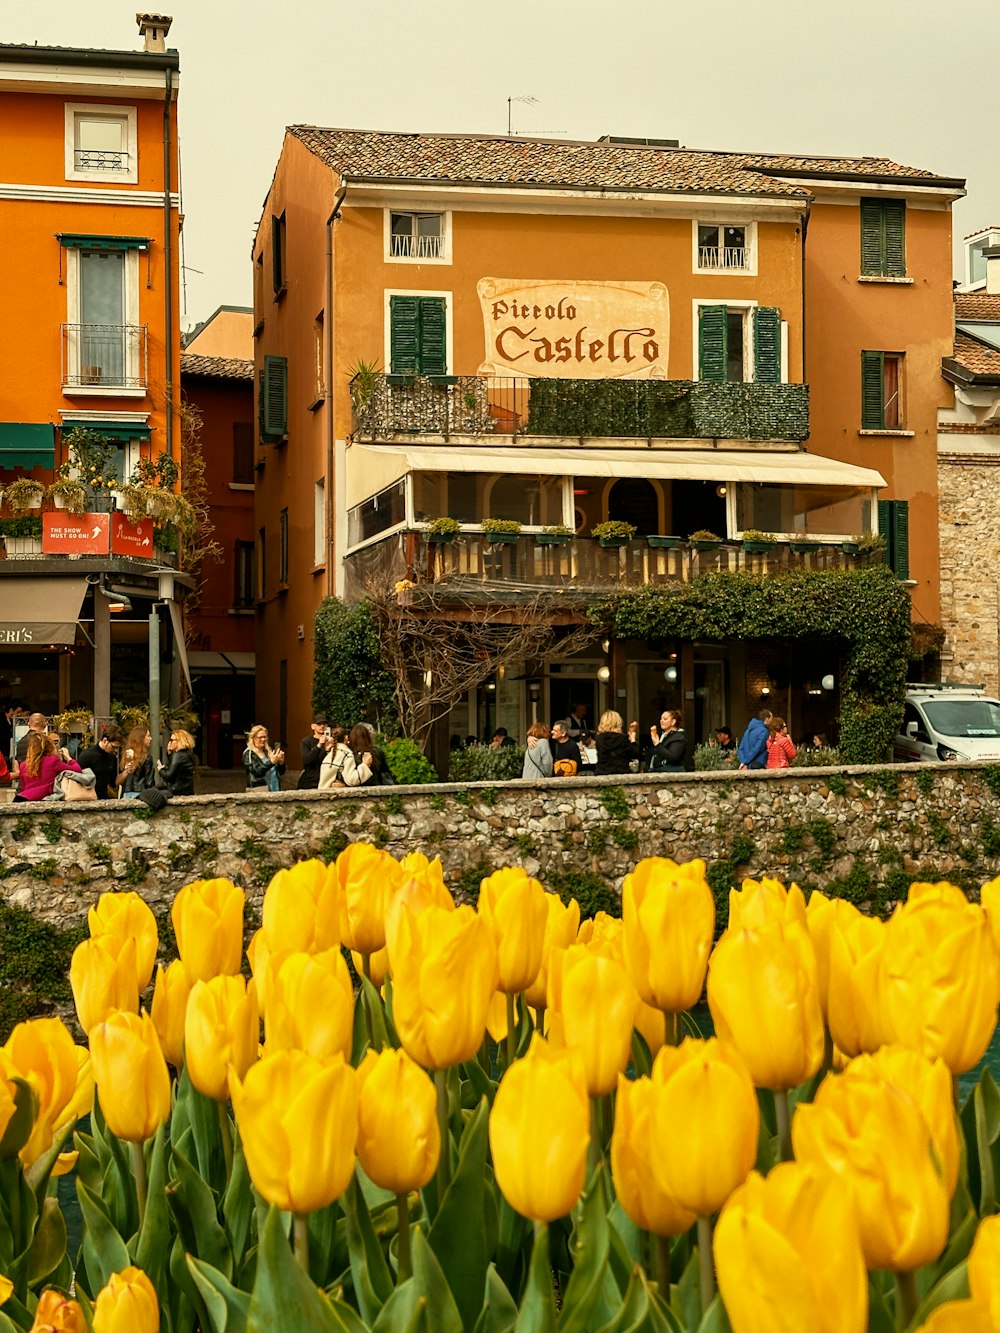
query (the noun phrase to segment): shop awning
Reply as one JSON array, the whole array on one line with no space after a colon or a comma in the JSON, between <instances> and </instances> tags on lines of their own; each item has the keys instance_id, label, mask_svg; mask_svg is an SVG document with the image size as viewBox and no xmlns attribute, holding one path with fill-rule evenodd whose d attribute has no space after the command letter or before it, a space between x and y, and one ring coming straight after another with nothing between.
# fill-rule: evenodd
<instances>
[{"instance_id":1,"label":"shop awning","mask_svg":"<svg viewBox=\"0 0 1000 1333\"><path fill-rule=\"evenodd\" d=\"M196 676L212 674L227 674L252 675L255 671L255 654L250 652L226 651L228 652L195 651L188 654L192 674Z\"/></svg>"},{"instance_id":2,"label":"shop awning","mask_svg":"<svg viewBox=\"0 0 1000 1333\"><path fill-rule=\"evenodd\" d=\"M16 468L29 469L35 467L52 468L54 464L54 426L50 423L16 423L0 422L0 468Z\"/></svg>"},{"instance_id":3,"label":"shop awning","mask_svg":"<svg viewBox=\"0 0 1000 1333\"><path fill-rule=\"evenodd\" d=\"M0 647L43 647L54 644L74 644L76 636L77 623L87 586L85 578L59 578L11 577L0 579Z\"/></svg>"},{"instance_id":4,"label":"shop awning","mask_svg":"<svg viewBox=\"0 0 1000 1333\"><path fill-rule=\"evenodd\" d=\"M193 690L191 674L184 637L183 619L178 604L171 598L167 602L174 638L174 642L184 676L189 690Z\"/></svg>"},{"instance_id":5,"label":"shop awning","mask_svg":"<svg viewBox=\"0 0 1000 1333\"><path fill-rule=\"evenodd\" d=\"M430 449L354 445L348 455L348 463L363 466L393 454L398 460L399 474L423 471L677 480L881 488L887 485L880 472L801 451L727 450L570 449L556 450L528 447L505 449L469 448L459 451L445 447Z\"/></svg>"},{"instance_id":6,"label":"shop awning","mask_svg":"<svg viewBox=\"0 0 1000 1333\"><path fill-rule=\"evenodd\" d=\"M120 441L129 441L133 440L148 441L151 435L151 428L145 424L134 424L109 421L78 420L69 415L63 417L62 428L65 431L78 427L86 429L104 437Z\"/></svg>"},{"instance_id":7,"label":"shop awning","mask_svg":"<svg viewBox=\"0 0 1000 1333\"><path fill-rule=\"evenodd\" d=\"M152 242L148 237L90 235L71 233L58 233L57 238L63 247L102 251L126 251L131 250L148 251Z\"/></svg>"}]
</instances>

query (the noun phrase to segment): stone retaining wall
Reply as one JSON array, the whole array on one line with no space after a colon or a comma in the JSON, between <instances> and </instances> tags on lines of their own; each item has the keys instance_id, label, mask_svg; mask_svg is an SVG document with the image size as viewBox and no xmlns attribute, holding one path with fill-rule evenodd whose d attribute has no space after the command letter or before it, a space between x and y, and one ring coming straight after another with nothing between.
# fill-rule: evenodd
<instances>
[{"instance_id":1,"label":"stone retaining wall","mask_svg":"<svg viewBox=\"0 0 1000 1333\"><path fill-rule=\"evenodd\" d=\"M331 858L349 841L370 840L399 856L413 850L441 856L448 882L458 897L475 896L481 876L502 865L522 865L550 888L570 890L593 908L614 905L623 875L643 856L705 857L715 889L765 873L834 891L882 910L915 879L949 878L970 890L1000 873L1000 766L937 764L888 768L792 769L776 773L714 773L476 784L182 798L151 817L138 802L0 805L0 896L59 926L79 925L100 891L134 886L157 911L165 911L178 888L196 877L226 876L244 885L256 910L272 872L303 857Z\"/></svg>"}]
</instances>

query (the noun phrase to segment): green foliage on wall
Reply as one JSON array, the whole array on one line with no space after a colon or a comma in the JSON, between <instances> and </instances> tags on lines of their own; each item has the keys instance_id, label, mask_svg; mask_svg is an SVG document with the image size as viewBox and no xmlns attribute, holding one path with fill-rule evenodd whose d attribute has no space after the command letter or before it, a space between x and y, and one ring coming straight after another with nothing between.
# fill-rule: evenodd
<instances>
[{"instance_id":1,"label":"green foliage on wall","mask_svg":"<svg viewBox=\"0 0 1000 1333\"><path fill-rule=\"evenodd\" d=\"M416 743L404 737L399 737L385 743L384 750L390 771L398 784L416 784L435 783L439 781L438 774L433 766Z\"/></svg>"},{"instance_id":2,"label":"green foliage on wall","mask_svg":"<svg viewBox=\"0 0 1000 1333\"><path fill-rule=\"evenodd\" d=\"M4 1042L16 1023L50 1011L54 1005L69 1001L71 997L68 974L73 949L87 934L86 924L65 931L39 920L25 909L0 902L0 1043Z\"/></svg>"},{"instance_id":3,"label":"green foliage on wall","mask_svg":"<svg viewBox=\"0 0 1000 1333\"><path fill-rule=\"evenodd\" d=\"M364 600L348 607L338 598L328 597L321 602L314 620L314 651L313 708L327 716L331 723L349 728L359 721L371 722L380 730L392 735L397 729L391 678L382 667L377 633L367 605Z\"/></svg>"},{"instance_id":4,"label":"green foliage on wall","mask_svg":"<svg viewBox=\"0 0 1000 1333\"><path fill-rule=\"evenodd\" d=\"M901 720L910 634L910 602L908 592L886 565L877 565L857 570L792 570L779 576L708 572L686 585L641 587L611 594L590 607L590 619L618 638L692 640L714 642L771 639L840 641L844 650L841 666L840 748L847 763L877 763L885 760Z\"/></svg>"},{"instance_id":5,"label":"green foliage on wall","mask_svg":"<svg viewBox=\"0 0 1000 1333\"><path fill-rule=\"evenodd\" d=\"M506 781L521 778L524 750L516 746L507 746L495 748L488 746L475 746L450 752L448 782Z\"/></svg>"}]
</instances>

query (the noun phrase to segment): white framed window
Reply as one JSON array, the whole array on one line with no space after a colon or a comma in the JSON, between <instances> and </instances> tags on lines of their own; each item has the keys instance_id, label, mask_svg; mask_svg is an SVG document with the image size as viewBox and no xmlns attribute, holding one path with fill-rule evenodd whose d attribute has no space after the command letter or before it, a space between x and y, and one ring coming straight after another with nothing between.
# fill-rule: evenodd
<instances>
[{"instance_id":1,"label":"white framed window","mask_svg":"<svg viewBox=\"0 0 1000 1333\"><path fill-rule=\"evenodd\" d=\"M385 262L451 264L451 212L437 210L396 209L386 208L384 214Z\"/></svg>"},{"instance_id":2,"label":"white framed window","mask_svg":"<svg viewBox=\"0 0 1000 1333\"><path fill-rule=\"evenodd\" d=\"M757 271L757 226L755 222L709 221L695 219L692 224L693 272L755 275Z\"/></svg>"},{"instance_id":3,"label":"white framed window","mask_svg":"<svg viewBox=\"0 0 1000 1333\"><path fill-rule=\"evenodd\" d=\"M67 180L97 182L104 181L138 183L137 108L114 105L66 103L65 108L65 175Z\"/></svg>"},{"instance_id":4,"label":"white framed window","mask_svg":"<svg viewBox=\"0 0 1000 1333\"><path fill-rule=\"evenodd\" d=\"M327 520L326 489L325 478L321 478L314 484L314 543L313 562L316 567L324 566L326 562Z\"/></svg>"},{"instance_id":5,"label":"white framed window","mask_svg":"<svg viewBox=\"0 0 1000 1333\"><path fill-rule=\"evenodd\" d=\"M138 324L140 251L74 245L66 248L67 321L63 327L62 392L70 396L146 396L148 380L148 347L146 326Z\"/></svg>"}]
</instances>

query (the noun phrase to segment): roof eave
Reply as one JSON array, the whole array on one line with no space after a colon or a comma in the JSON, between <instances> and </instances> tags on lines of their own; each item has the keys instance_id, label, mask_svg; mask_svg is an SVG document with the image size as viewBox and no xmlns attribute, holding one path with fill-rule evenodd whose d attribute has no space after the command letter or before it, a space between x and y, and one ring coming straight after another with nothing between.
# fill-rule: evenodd
<instances>
[{"instance_id":1,"label":"roof eave","mask_svg":"<svg viewBox=\"0 0 1000 1333\"><path fill-rule=\"evenodd\" d=\"M113 67L130 69L149 68L168 70L179 70L180 60L178 49L171 48L164 52L117 51L80 48L24 47L7 45L0 45L0 63L36 65L47 65Z\"/></svg>"},{"instance_id":2,"label":"roof eave","mask_svg":"<svg viewBox=\"0 0 1000 1333\"><path fill-rule=\"evenodd\" d=\"M972 372L954 357L944 357L942 361L942 375L948 382L961 387L993 387L1000 386L1000 374L981 374Z\"/></svg>"}]
</instances>

